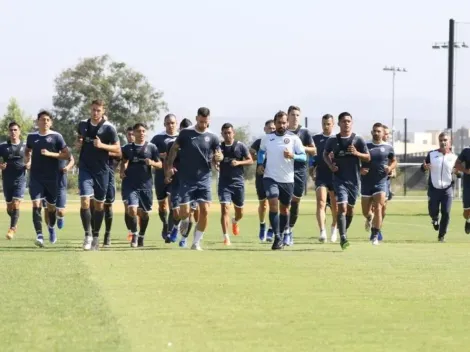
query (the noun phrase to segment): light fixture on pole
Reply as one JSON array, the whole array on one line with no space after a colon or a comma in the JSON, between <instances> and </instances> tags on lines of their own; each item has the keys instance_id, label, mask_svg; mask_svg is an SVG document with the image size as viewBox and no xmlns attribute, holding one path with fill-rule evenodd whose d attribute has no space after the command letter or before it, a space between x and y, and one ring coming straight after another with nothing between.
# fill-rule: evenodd
<instances>
[{"instance_id":1,"label":"light fixture on pole","mask_svg":"<svg viewBox=\"0 0 470 352\"><path fill-rule=\"evenodd\" d=\"M407 69L402 67L392 66L386 66L382 69L385 71L392 72L392 129L391 127L392 133L392 146L394 145L395 125L395 80L396 74L397 72L401 72L406 73Z\"/></svg>"}]
</instances>

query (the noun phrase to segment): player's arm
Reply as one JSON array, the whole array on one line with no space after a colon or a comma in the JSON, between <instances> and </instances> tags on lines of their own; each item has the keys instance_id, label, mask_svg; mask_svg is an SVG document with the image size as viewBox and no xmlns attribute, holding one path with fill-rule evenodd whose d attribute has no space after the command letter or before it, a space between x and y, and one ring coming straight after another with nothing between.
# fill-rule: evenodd
<instances>
[{"instance_id":1,"label":"player's arm","mask_svg":"<svg viewBox=\"0 0 470 352\"><path fill-rule=\"evenodd\" d=\"M331 171L334 172L338 171L338 168L333 162L330 155L333 151L333 147L336 142L336 140L332 138L331 138L327 140L323 154L323 159L326 164Z\"/></svg>"},{"instance_id":2,"label":"player's arm","mask_svg":"<svg viewBox=\"0 0 470 352\"><path fill-rule=\"evenodd\" d=\"M120 145L119 141L116 142L112 144L106 144L102 143L98 136L96 136L94 142L94 144L95 148L104 150L105 151L111 154L111 153L120 154Z\"/></svg>"},{"instance_id":3,"label":"player's arm","mask_svg":"<svg viewBox=\"0 0 470 352\"><path fill-rule=\"evenodd\" d=\"M119 166L120 170L120 178L123 179L127 176L126 175L125 172L128 166L128 160L127 156L123 150L122 154L122 158L121 158Z\"/></svg>"},{"instance_id":4,"label":"player's arm","mask_svg":"<svg viewBox=\"0 0 470 352\"><path fill-rule=\"evenodd\" d=\"M357 145L352 144L348 147L348 151L353 155L357 157L363 162L369 162L371 159L367 146L363 138L358 138L355 144Z\"/></svg>"},{"instance_id":5,"label":"player's arm","mask_svg":"<svg viewBox=\"0 0 470 352\"><path fill-rule=\"evenodd\" d=\"M470 169L468 169L466 168L467 162L466 153L466 149L464 149L460 154L456 160L454 168L459 172L461 172L465 174L470 174Z\"/></svg>"},{"instance_id":6,"label":"player's arm","mask_svg":"<svg viewBox=\"0 0 470 352\"><path fill-rule=\"evenodd\" d=\"M41 149L41 154L44 156L56 159L63 160L69 160L71 155L69 148L65 146L65 147L61 149L58 153L55 152L51 152L45 149Z\"/></svg>"},{"instance_id":7,"label":"player's arm","mask_svg":"<svg viewBox=\"0 0 470 352\"><path fill-rule=\"evenodd\" d=\"M430 161L430 153L432 152L428 152L428 153L422 165L421 166L421 170L424 172L428 170L430 170L431 166Z\"/></svg>"},{"instance_id":8,"label":"player's arm","mask_svg":"<svg viewBox=\"0 0 470 352\"><path fill-rule=\"evenodd\" d=\"M31 163L32 145L32 144L30 141L29 135L26 143L26 146L24 154L24 161L25 167L28 171L30 169Z\"/></svg>"},{"instance_id":9,"label":"player's arm","mask_svg":"<svg viewBox=\"0 0 470 352\"><path fill-rule=\"evenodd\" d=\"M389 161L388 164L388 173L389 173L393 172L396 168L397 164L397 160L393 149L393 147L388 156Z\"/></svg>"},{"instance_id":10,"label":"player's arm","mask_svg":"<svg viewBox=\"0 0 470 352\"><path fill-rule=\"evenodd\" d=\"M117 153L113 152L109 152L109 156L117 159L120 159L122 156L121 152Z\"/></svg>"},{"instance_id":11,"label":"player's arm","mask_svg":"<svg viewBox=\"0 0 470 352\"><path fill-rule=\"evenodd\" d=\"M69 159L64 171L67 172L71 170L75 165L75 160L73 154L70 153L70 159Z\"/></svg>"},{"instance_id":12,"label":"player's arm","mask_svg":"<svg viewBox=\"0 0 470 352\"><path fill-rule=\"evenodd\" d=\"M243 160L233 160L232 162L232 166L246 166L251 165L253 164L253 160L249 151L247 147L246 147L243 143L241 147L242 149L242 156Z\"/></svg>"},{"instance_id":13,"label":"player's arm","mask_svg":"<svg viewBox=\"0 0 470 352\"><path fill-rule=\"evenodd\" d=\"M167 156L165 160L165 166L164 168L165 172L165 176L170 179L173 175L173 165L178 153L179 149L180 149L180 145L177 139L173 144L167 154Z\"/></svg>"},{"instance_id":14,"label":"player's arm","mask_svg":"<svg viewBox=\"0 0 470 352\"><path fill-rule=\"evenodd\" d=\"M306 150L301 141L299 138L294 138L294 144L293 148L294 150L293 159L296 161L300 161L307 162L307 157Z\"/></svg>"},{"instance_id":15,"label":"player's arm","mask_svg":"<svg viewBox=\"0 0 470 352\"><path fill-rule=\"evenodd\" d=\"M146 164L152 167L157 169L161 169L163 165L161 160L159 158L159 154L158 149L156 146L151 149L153 149L151 153L151 158L146 158Z\"/></svg>"},{"instance_id":16,"label":"player's arm","mask_svg":"<svg viewBox=\"0 0 470 352\"><path fill-rule=\"evenodd\" d=\"M304 143L305 147L304 147L306 154L312 156L316 155L317 151L312 137L310 133L308 133L306 143Z\"/></svg>"},{"instance_id":17,"label":"player's arm","mask_svg":"<svg viewBox=\"0 0 470 352\"><path fill-rule=\"evenodd\" d=\"M257 156L257 173L261 175L262 174L264 173L264 164L266 156L266 137L263 137L260 142L259 151L258 149Z\"/></svg>"}]
</instances>

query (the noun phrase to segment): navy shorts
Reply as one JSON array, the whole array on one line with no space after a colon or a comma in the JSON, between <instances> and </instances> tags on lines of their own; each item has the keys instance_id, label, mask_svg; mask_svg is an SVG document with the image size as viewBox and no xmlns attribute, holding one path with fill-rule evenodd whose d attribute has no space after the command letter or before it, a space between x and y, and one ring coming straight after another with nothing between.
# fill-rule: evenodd
<instances>
[{"instance_id":1,"label":"navy shorts","mask_svg":"<svg viewBox=\"0 0 470 352\"><path fill-rule=\"evenodd\" d=\"M155 172L155 176L154 180L156 196L158 201L161 201L167 198L167 197L170 193L170 184L166 184L164 181L165 178L164 173L162 170L158 170Z\"/></svg>"},{"instance_id":2,"label":"navy shorts","mask_svg":"<svg viewBox=\"0 0 470 352\"><path fill-rule=\"evenodd\" d=\"M244 204L245 194L244 185L226 185L219 183L218 188L218 192L219 202L222 204L229 204L233 203L237 208L242 208Z\"/></svg>"},{"instance_id":3,"label":"navy shorts","mask_svg":"<svg viewBox=\"0 0 470 352\"><path fill-rule=\"evenodd\" d=\"M280 203L285 206L290 205L294 189L294 183L279 183L270 178L264 178L264 187L266 191L266 195L268 199L278 198Z\"/></svg>"},{"instance_id":4,"label":"navy shorts","mask_svg":"<svg viewBox=\"0 0 470 352\"><path fill-rule=\"evenodd\" d=\"M61 173L59 173L58 185L57 196L56 204L56 208L61 209L65 209L66 205L67 197L67 174Z\"/></svg>"},{"instance_id":5,"label":"navy shorts","mask_svg":"<svg viewBox=\"0 0 470 352\"><path fill-rule=\"evenodd\" d=\"M115 180L115 174L114 170L110 170L109 173L109 181L107 190L105 198L105 204L113 204L115 200L116 189Z\"/></svg>"},{"instance_id":6,"label":"navy shorts","mask_svg":"<svg viewBox=\"0 0 470 352\"><path fill-rule=\"evenodd\" d=\"M139 189L137 190L133 189L128 191L127 198L127 207L136 207L145 211L145 212L149 212L152 210L153 200L153 189Z\"/></svg>"},{"instance_id":7,"label":"navy shorts","mask_svg":"<svg viewBox=\"0 0 470 352\"><path fill-rule=\"evenodd\" d=\"M24 197L24 195L26 187L26 177L22 177L10 182L9 180L3 179L2 181L4 198L7 203L11 203L14 200L22 200Z\"/></svg>"},{"instance_id":8,"label":"navy shorts","mask_svg":"<svg viewBox=\"0 0 470 352\"><path fill-rule=\"evenodd\" d=\"M211 194L211 182L210 180L207 182L200 182L190 183L186 181L181 183L179 189L179 197L180 205L184 204L188 204L196 201L197 203L204 202L211 202L212 199Z\"/></svg>"},{"instance_id":9,"label":"navy shorts","mask_svg":"<svg viewBox=\"0 0 470 352\"><path fill-rule=\"evenodd\" d=\"M179 186L179 180L175 175L170 184L169 184L167 188L170 192L170 203L171 209L175 209L179 208L180 203Z\"/></svg>"},{"instance_id":10,"label":"navy shorts","mask_svg":"<svg viewBox=\"0 0 470 352\"><path fill-rule=\"evenodd\" d=\"M361 196L364 197L371 197L376 194L381 193L385 193L385 195L387 195L388 187L388 185L386 181L370 185L368 182L361 182Z\"/></svg>"},{"instance_id":11,"label":"navy shorts","mask_svg":"<svg viewBox=\"0 0 470 352\"><path fill-rule=\"evenodd\" d=\"M37 200L44 199L49 204L55 205L57 198L58 184L57 180L38 180L31 176L30 175L29 191L31 200Z\"/></svg>"},{"instance_id":12,"label":"navy shorts","mask_svg":"<svg viewBox=\"0 0 470 352\"><path fill-rule=\"evenodd\" d=\"M469 210L470 208L470 188L468 188L464 187L463 190L462 194L463 206L464 210Z\"/></svg>"},{"instance_id":13,"label":"navy shorts","mask_svg":"<svg viewBox=\"0 0 470 352\"><path fill-rule=\"evenodd\" d=\"M256 191L258 198L259 201L265 200L266 198L266 194L264 186L264 182L263 179L264 179L263 175L256 175L255 183Z\"/></svg>"},{"instance_id":14,"label":"navy shorts","mask_svg":"<svg viewBox=\"0 0 470 352\"><path fill-rule=\"evenodd\" d=\"M300 198L304 195L305 187L307 176L307 171L305 170L301 172L295 172L294 175L294 187L293 194L296 198Z\"/></svg>"},{"instance_id":15,"label":"navy shorts","mask_svg":"<svg viewBox=\"0 0 470 352\"><path fill-rule=\"evenodd\" d=\"M129 191L129 187L127 186L128 180L126 176L123 180L122 178L121 187L121 198L124 203L127 204L127 198Z\"/></svg>"},{"instance_id":16,"label":"navy shorts","mask_svg":"<svg viewBox=\"0 0 470 352\"><path fill-rule=\"evenodd\" d=\"M79 171L79 179L80 197L88 197L93 198L97 201L102 202L105 200L108 188L109 180L109 170L103 171L97 173L91 174L88 170L81 168Z\"/></svg>"},{"instance_id":17,"label":"navy shorts","mask_svg":"<svg viewBox=\"0 0 470 352\"><path fill-rule=\"evenodd\" d=\"M355 205L358 193L358 186L351 183L334 181L333 183L336 196L336 199L338 204L342 203L346 203L351 206Z\"/></svg>"}]
</instances>

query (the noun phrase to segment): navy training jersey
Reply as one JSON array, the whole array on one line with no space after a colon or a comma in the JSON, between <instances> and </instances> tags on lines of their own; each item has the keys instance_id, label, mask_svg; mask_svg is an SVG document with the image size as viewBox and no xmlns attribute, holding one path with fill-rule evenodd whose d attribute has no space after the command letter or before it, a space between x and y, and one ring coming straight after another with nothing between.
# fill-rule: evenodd
<instances>
[{"instance_id":1,"label":"navy training jersey","mask_svg":"<svg viewBox=\"0 0 470 352\"><path fill-rule=\"evenodd\" d=\"M359 184L360 172L360 159L346 150L350 145L354 145L357 151L361 153L367 153L368 151L366 143L362 137L353 134L348 137L341 137L338 135L331 136L326 143L324 153L334 152L334 162L338 168L337 172L333 173L333 180L336 181L351 183L357 185Z\"/></svg>"},{"instance_id":2,"label":"navy training jersey","mask_svg":"<svg viewBox=\"0 0 470 352\"><path fill-rule=\"evenodd\" d=\"M100 138L101 142L108 145L112 145L119 142L118 134L114 126L108 121L101 122L96 126L91 123L90 119L79 122L77 129L77 133L83 137L83 142L79 159L79 167L87 170L93 173L98 173L109 170L109 153L102 149L95 148L93 143L96 136Z\"/></svg>"},{"instance_id":3,"label":"navy training jersey","mask_svg":"<svg viewBox=\"0 0 470 352\"><path fill-rule=\"evenodd\" d=\"M260 148L262 138L261 140L261 138L254 141L250 148L256 151L256 153L258 153ZM263 175L258 175L260 174L256 173L256 177L264 178L263 177ZM263 165L264 166L266 166L266 161L267 157L265 155L265 159ZM254 159L255 164L256 162L256 158L257 156L255 154Z\"/></svg>"},{"instance_id":4,"label":"navy training jersey","mask_svg":"<svg viewBox=\"0 0 470 352\"><path fill-rule=\"evenodd\" d=\"M248 158L249 154L249 151L247 147L244 143L235 140L232 145L226 145L223 141L220 146L224 157L220 163L219 180L219 184L240 186L244 186L244 166L237 166L235 167L231 165L233 160L242 161Z\"/></svg>"},{"instance_id":5,"label":"navy training jersey","mask_svg":"<svg viewBox=\"0 0 470 352\"><path fill-rule=\"evenodd\" d=\"M13 144L9 142L5 142L0 145L0 154L1 162L6 164L6 168L2 172L2 176L4 181L13 181L26 176L25 175L26 171L24 161L24 157L26 145L21 141L17 144Z\"/></svg>"},{"instance_id":6,"label":"navy training jersey","mask_svg":"<svg viewBox=\"0 0 470 352\"><path fill-rule=\"evenodd\" d=\"M466 170L470 169L470 147L465 147L461 152L457 159L464 163L465 163L465 168ZM463 175L463 185L464 189L470 189L470 175L469 175L465 173Z\"/></svg>"},{"instance_id":7,"label":"navy training jersey","mask_svg":"<svg viewBox=\"0 0 470 352\"><path fill-rule=\"evenodd\" d=\"M219 138L215 134L208 130L204 132L198 132L194 126L181 130L175 142L179 145L180 167L179 174L180 180L186 180L192 183L199 182L210 181L211 177L211 165L213 156L215 151L220 149L220 143Z\"/></svg>"},{"instance_id":8,"label":"navy training jersey","mask_svg":"<svg viewBox=\"0 0 470 352\"><path fill-rule=\"evenodd\" d=\"M126 184L133 189L152 189L152 173L151 171L152 167L147 165L145 161L147 158L157 162L160 161L158 148L154 144L146 142L142 145L131 143L127 144L121 148L123 159L128 161L128 165L125 171L126 178Z\"/></svg>"},{"instance_id":9,"label":"navy training jersey","mask_svg":"<svg viewBox=\"0 0 470 352\"><path fill-rule=\"evenodd\" d=\"M332 180L332 173L331 171L325 162L323 158L323 154L327 140L332 136L327 136L323 134L317 134L313 136L314 144L317 150L317 155L315 156L316 168L315 172L316 174L316 178L320 179L324 181L328 180Z\"/></svg>"},{"instance_id":10,"label":"navy training jersey","mask_svg":"<svg viewBox=\"0 0 470 352\"><path fill-rule=\"evenodd\" d=\"M314 144L314 142L310 133L308 129L301 127L303 126L297 126L299 127L295 130L288 130L298 136L301 141L303 146L309 146ZM294 161L294 168L295 172L305 172L307 169L308 164L308 160L306 161Z\"/></svg>"},{"instance_id":11,"label":"navy training jersey","mask_svg":"<svg viewBox=\"0 0 470 352\"><path fill-rule=\"evenodd\" d=\"M67 147L61 134L55 131L50 130L47 134L42 135L37 132L30 133L27 137L26 147L32 151L31 164L31 168L30 170L31 176L38 180L54 180L58 179L59 159L48 157L41 154L41 150L45 149L51 152L57 153Z\"/></svg>"},{"instance_id":12,"label":"navy training jersey","mask_svg":"<svg viewBox=\"0 0 470 352\"><path fill-rule=\"evenodd\" d=\"M173 135L169 135L164 131L156 135L151 139L150 143L154 144L160 152L161 153L167 153L171 147L171 145L169 148L169 144L173 144L178 136L178 134ZM154 172L163 174L164 170L162 169L158 169Z\"/></svg>"},{"instance_id":13,"label":"navy training jersey","mask_svg":"<svg viewBox=\"0 0 470 352\"><path fill-rule=\"evenodd\" d=\"M369 172L365 175L361 176L362 181L370 185L375 185L379 183L387 181L388 174L385 170L385 166L388 166L389 162L394 159L395 155L393 147L389 144L385 143L375 144L371 142L367 144L371 158L370 162L366 162L362 163L362 168L368 168Z\"/></svg>"}]
</instances>

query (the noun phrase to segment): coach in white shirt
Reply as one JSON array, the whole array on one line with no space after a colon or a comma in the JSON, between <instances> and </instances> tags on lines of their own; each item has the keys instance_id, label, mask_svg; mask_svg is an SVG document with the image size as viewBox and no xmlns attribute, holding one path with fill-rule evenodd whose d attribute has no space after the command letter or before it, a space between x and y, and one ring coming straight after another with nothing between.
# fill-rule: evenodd
<instances>
[{"instance_id":1,"label":"coach in white shirt","mask_svg":"<svg viewBox=\"0 0 470 352\"><path fill-rule=\"evenodd\" d=\"M452 204L453 194L453 179L454 167L457 157L450 149L451 144L450 135L446 132L442 132L439 136L439 142L440 148L429 152L422 166L422 171L429 170L428 201L428 208L434 229L439 232L438 240L444 243L450 218L450 212ZM441 218L439 222L439 210L441 213Z\"/></svg>"},{"instance_id":2,"label":"coach in white shirt","mask_svg":"<svg viewBox=\"0 0 470 352\"><path fill-rule=\"evenodd\" d=\"M268 134L261 139L260 149L258 153L257 164L257 172L264 175L263 182L269 204L269 218L275 236L272 248L274 250L283 249L283 243L282 232L288 223L289 208L293 193L294 183L294 161L306 161L306 153L301 141L298 136L287 130L287 113L280 111L274 116L275 132ZM266 166L263 165L266 156Z\"/></svg>"}]
</instances>

